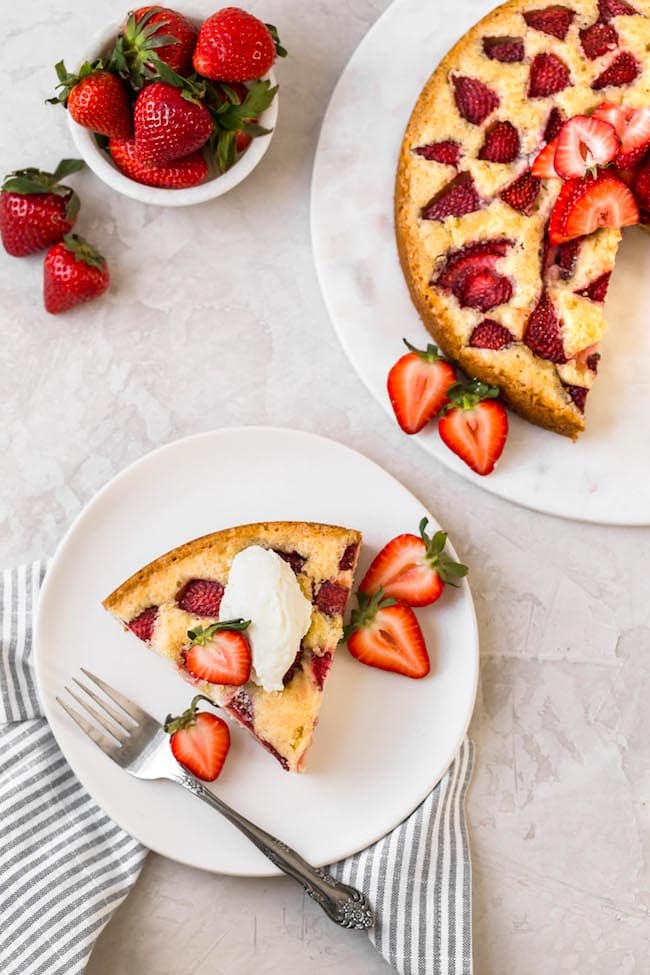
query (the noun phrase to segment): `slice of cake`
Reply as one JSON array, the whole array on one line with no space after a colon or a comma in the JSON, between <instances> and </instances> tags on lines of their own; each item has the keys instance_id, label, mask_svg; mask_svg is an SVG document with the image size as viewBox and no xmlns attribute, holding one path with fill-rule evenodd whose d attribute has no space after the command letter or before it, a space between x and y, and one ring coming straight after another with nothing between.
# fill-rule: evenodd
<instances>
[{"instance_id":1,"label":"slice of cake","mask_svg":"<svg viewBox=\"0 0 650 975\"><path fill-rule=\"evenodd\" d=\"M156 652L168 658L187 681L224 709L253 734L287 771L302 771L318 718L324 685L337 646L342 637L343 615L349 597L361 541L360 533L352 529L306 522L271 522L236 527L200 537L173 550L136 572L103 601L104 607ZM212 623L237 618L251 621L244 632L251 648L252 664L249 680L239 685L213 684L200 679L188 668L188 652L192 647L191 630L200 641Z\"/></svg>"},{"instance_id":2,"label":"slice of cake","mask_svg":"<svg viewBox=\"0 0 650 975\"><path fill-rule=\"evenodd\" d=\"M585 399L595 380L599 360L598 345L604 331L603 305L621 234L613 225L556 245L549 237L549 220L564 183L561 178L539 178L530 171L534 161L568 118L591 114L601 103L638 109L650 106L650 0L570 0L552 5L528 0L512 0L485 16L455 45L429 79L416 104L407 127L400 154L395 195L397 241L403 270L414 302L424 322L445 353L471 376L499 386L508 404L531 422L575 438L583 429ZM616 207L616 199L605 199L605 180L600 185L603 208ZM621 166L616 178L630 182L633 171Z\"/></svg>"}]
</instances>

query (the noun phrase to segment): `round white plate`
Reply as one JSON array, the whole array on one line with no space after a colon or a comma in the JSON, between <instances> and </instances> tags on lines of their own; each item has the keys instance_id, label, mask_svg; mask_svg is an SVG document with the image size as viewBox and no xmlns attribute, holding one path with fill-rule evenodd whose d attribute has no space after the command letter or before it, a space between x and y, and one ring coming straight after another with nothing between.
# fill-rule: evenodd
<instances>
[{"instance_id":1,"label":"round white plate","mask_svg":"<svg viewBox=\"0 0 650 975\"><path fill-rule=\"evenodd\" d=\"M101 606L101 600L127 576L152 559L186 540L229 526L261 520L316 520L359 528L365 536L357 579L382 545L397 533L416 529L425 509L402 485L368 459L333 441L291 430L252 427L216 431L173 443L144 457L110 482L84 510L64 539L55 556L40 597L35 635L37 679L48 719L61 748L84 786L116 822L156 852L199 868L247 876L273 876L277 870L227 822L183 790L168 782L139 782L106 759L61 710L54 698L84 665L161 719L188 706L192 691L170 667L129 633L123 632ZM463 739L473 708L479 666L476 623L469 587L465 584L457 590L448 589L437 605L418 613L432 657L432 674L417 682L360 665L341 647L333 665L306 774L288 775L243 728L233 728L231 755L213 789L229 803L319 865L338 860L378 839L408 815L443 775Z\"/></svg>"},{"instance_id":2,"label":"round white plate","mask_svg":"<svg viewBox=\"0 0 650 975\"><path fill-rule=\"evenodd\" d=\"M422 347L429 337L409 298L397 256L392 213L394 179L398 151L409 114L429 74L454 42L495 4L490 0L396 0L364 38L341 76L324 118L313 173L311 214L314 253L322 291L335 328L355 370L379 402L391 412L385 386L388 369L404 351L402 336ZM650 369L650 333L647 310L650 300L650 238L641 230L626 231L607 300L608 333L603 343L598 381L589 396L586 416L587 430L576 443L533 426L511 414L511 434L496 472L485 478L478 477L443 445L434 426L414 438L427 452L458 473L497 495L537 510L580 520L623 525L650 524L650 423Z\"/></svg>"}]
</instances>

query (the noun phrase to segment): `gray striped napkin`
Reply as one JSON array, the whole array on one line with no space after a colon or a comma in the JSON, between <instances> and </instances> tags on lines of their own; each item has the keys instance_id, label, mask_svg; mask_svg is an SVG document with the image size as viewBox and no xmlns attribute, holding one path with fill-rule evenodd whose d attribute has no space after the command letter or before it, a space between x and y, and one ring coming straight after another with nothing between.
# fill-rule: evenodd
<instances>
[{"instance_id":1,"label":"gray striped napkin","mask_svg":"<svg viewBox=\"0 0 650 975\"><path fill-rule=\"evenodd\" d=\"M30 566L4 572L0 606L0 968L1 975L82 975L97 937L138 878L147 850L110 820L83 789L66 762L43 717L35 685L31 657L31 619L47 564L37 561ZM375 909L377 924L369 936L386 960L402 975L472 975L471 924L471 867L463 804L472 772L473 746L467 739L443 780L409 818L373 846L330 867L332 874L364 890Z\"/></svg>"}]
</instances>

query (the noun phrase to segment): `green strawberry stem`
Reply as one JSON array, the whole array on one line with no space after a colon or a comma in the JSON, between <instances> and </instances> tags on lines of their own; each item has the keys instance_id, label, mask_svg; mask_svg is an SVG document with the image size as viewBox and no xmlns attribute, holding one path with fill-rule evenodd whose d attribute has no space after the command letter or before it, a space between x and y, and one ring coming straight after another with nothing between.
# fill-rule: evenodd
<instances>
[{"instance_id":1,"label":"green strawberry stem","mask_svg":"<svg viewBox=\"0 0 650 975\"><path fill-rule=\"evenodd\" d=\"M473 410L482 400L497 398L500 394L500 387L491 385L477 379L473 379L467 383L459 382L453 384L447 391L448 403L443 409L443 413L455 408L465 410Z\"/></svg>"},{"instance_id":2,"label":"green strawberry stem","mask_svg":"<svg viewBox=\"0 0 650 975\"><path fill-rule=\"evenodd\" d=\"M104 257L91 245L83 238L75 234L66 234L63 238L63 243L67 250L74 254L75 258L91 267L101 270L105 268L106 263Z\"/></svg>"},{"instance_id":3,"label":"green strawberry stem","mask_svg":"<svg viewBox=\"0 0 650 975\"><path fill-rule=\"evenodd\" d=\"M444 583L457 587L457 583L453 580L466 576L469 570L467 566L456 562L444 551L448 537L446 532L440 530L431 535L427 534L428 518L424 516L419 525L420 535L426 547L425 561L434 570Z\"/></svg>"},{"instance_id":4,"label":"green strawberry stem","mask_svg":"<svg viewBox=\"0 0 650 975\"><path fill-rule=\"evenodd\" d=\"M423 361L431 363L439 361L444 361L436 345L432 343L427 344L426 350L421 350L414 346L405 338L402 339L409 351L418 355Z\"/></svg>"},{"instance_id":5,"label":"green strawberry stem","mask_svg":"<svg viewBox=\"0 0 650 975\"><path fill-rule=\"evenodd\" d=\"M344 628L342 640L347 640L356 631L370 625L381 608L387 608L397 604L397 600L391 597L384 597L384 591L381 587L374 595L370 596L363 592L357 591L358 608L352 611L350 621Z\"/></svg>"},{"instance_id":6,"label":"green strawberry stem","mask_svg":"<svg viewBox=\"0 0 650 975\"><path fill-rule=\"evenodd\" d=\"M97 59L92 62L85 61L76 74L69 73L66 68L63 60L59 62L55 65L55 70L59 81L56 87L61 89L57 95L51 98L46 99L46 103L53 104L62 104L66 106L71 90L82 80L92 75L97 72L105 69L104 63L101 59Z\"/></svg>"},{"instance_id":7,"label":"green strawberry stem","mask_svg":"<svg viewBox=\"0 0 650 975\"><path fill-rule=\"evenodd\" d=\"M215 707L219 707L202 693L193 698L189 707L180 715L175 717L168 713L163 726L164 731L171 735L176 733L191 726L195 723L198 704L201 701L205 701Z\"/></svg>"},{"instance_id":8,"label":"green strawberry stem","mask_svg":"<svg viewBox=\"0 0 650 975\"><path fill-rule=\"evenodd\" d=\"M278 86L271 87L269 80L261 80L253 83L248 90L245 99L240 103L236 92L226 84L205 82L205 104L212 116L214 124L213 132L208 143L208 150L214 158L219 172L224 173L237 161L236 135L238 131L244 132L252 138L268 134L272 131L252 121L270 106L278 90Z\"/></svg>"},{"instance_id":9,"label":"green strawberry stem","mask_svg":"<svg viewBox=\"0 0 650 975\"><path fill-rule=\"evenodd\" d=\"M206 627L199 626L193 629L188 630L188 635L192 645L206 645L212 638L216 632L225 631L245 631L249 626L251 621L240 618L225 621L221 621L211 624Z\"/></svg>"},{"instance_id":10,"label":"green strawberry stem","mask_svg":"<svg viewBox=\"0 0 650 975\"><path fill-rule=\"evenodd\" d=\"M277 56L282 58L287 57L288 51L282 46L277 28L274 25L266 23L265 25L269 31L274 42Z\"/></svg>"},{"instance_id":11,"label":"green strawberry stem","mask_svg":"<svg viewBox=\"0 0 650 975\"><path fill-rule=\"evenodd\" d=\"M52 174L31 167L13 172L6 177L1 187L2 191L24 194L32 194L53 193L66 199L65 213L67 220L72 220L80 210L80 201L78 196L69 186L60 183L60 180L84 167L85 163L79 159L62 159Z\"/></svg>"},{"instance_id":12,"label":"green strawberry stem","mask_svg":"<svg viewBox=\"0 0 650 975\"><path fill-rule=\"evenodd\" d=\"M177 37L156 33L170 22L166 20L158 21L154 24L149 23L151 19L160 8L154 7L136 21L135 12L130 13L124 28L117 38L107 66L130 84L138 92L146 82L155 79L160 60L156 54L157 49L180 43Z\"/></svg>"}]
</instances>

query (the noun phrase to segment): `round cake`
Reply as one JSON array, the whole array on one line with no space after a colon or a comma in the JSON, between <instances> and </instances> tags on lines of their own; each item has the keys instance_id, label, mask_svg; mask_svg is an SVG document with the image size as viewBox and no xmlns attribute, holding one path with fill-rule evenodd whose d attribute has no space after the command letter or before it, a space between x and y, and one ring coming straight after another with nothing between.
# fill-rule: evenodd
<instances>
[{"instance_id":1,"label":"round cake","mask_svg":"<svg viewBox=\"0 0 650 975\"><path fill-rule=\"evenodd\" d=\"M591 0L548 5L512 0L487 15L463 36L430 77L415 105L404 136L398 166L395 199L397 239L400 259L413 300L426 326L445 354L470 375L499 386L506 402L529 421L574 438L583 430L585 399L596 377L599 358L598 345L604 331L603 305L621 234L619 228L607 227L563 243L552 245L548 235L549 218L564 182L560 177L541 178L530 173L534 159L557 135L566 119L590 114L603 103L641 108L650 106L650 0Z\"/></svg>"}]
</instances>

